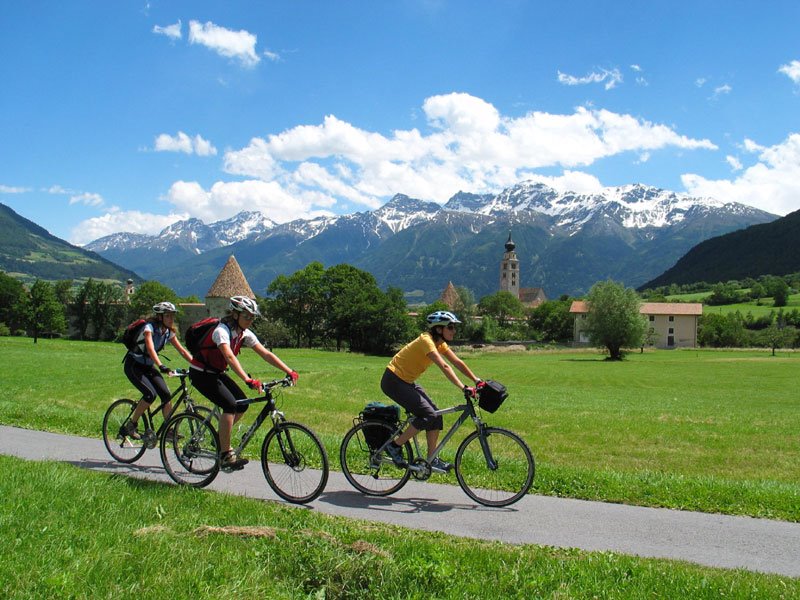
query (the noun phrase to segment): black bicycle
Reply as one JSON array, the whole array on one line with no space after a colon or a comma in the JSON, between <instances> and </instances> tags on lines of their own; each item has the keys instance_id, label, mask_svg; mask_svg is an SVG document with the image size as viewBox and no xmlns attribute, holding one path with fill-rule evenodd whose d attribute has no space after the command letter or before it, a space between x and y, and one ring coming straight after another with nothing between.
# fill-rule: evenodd
<instances>
[{"instance_id":1,"label":"black bicycle","mask_svg":"<svg viewBox=\"0 0 800 600\"><path fill-rule=\"evenodd\" d=\"M516 434L506 429L488 426L481 420L470 394L465 392L465 403L445 409L435 411L437 415L460 413L458 418L438 445L431 460L439 455L442 449L466 420L471 419L476 429L460 443L455 455L454 470L459 485L468 496L480 504L493 507L507 506L517 501L525 495L532 485L535 473L534 457L524 440ZM430 462L424 458L416 436L403 447L404 466L396 465L386 451L386 446L408 426L411 416L401 423L389 423L383 420L356 418L353 427L347 432L340 446L340 460L343 473L350 484L365 495L385 496L400 490L412 476L419 481L427 480L432 473Z\"/></svg>"},{"instance_id":2,"label":"black bicycle","mask_svg":"<svg viewBox=\"0 0 800 600\"><path fill-rule=\"evenodd\" d=\"M242 438L235 451L239 456L265 421L270 418L273 424L263 441L261 449L261 464L263 473L270 487L282 498L293 503L307 503L319 497L328 481L329 465L326 450L315 433L308 426L286 420L284 413L277 409L276 402L279 392L278 387L292 386L291 376L283 379L262 383L262 397L241 400L236 403L242 406L264 402L264 406ZM168 428L174 431L174 436L161 438L161 458L167 473L176 483L204 488L213 481L222 468L220 462L220 441L213 421L221 413L218 406L210 415L180 414L169 420Z\"/></svg>"},{"instance_id":3,"label":"black bicycle","mask_svg":"<svg viewBox=\"0 0 800 600\"><path fill-rule=\"evenodd\" d=\"M152 405L142 414L143 431L133 436L126 433L125 428L139 401L128 399L120 399L113 402L105 413L102 426L104 444L113 458L124 463L133 463L139 459L147 449L155 448L160 437L167 431L166 422L162 421L159 427L155 428L155 415L163 414L164 400L156 406ZM196 414L204 418L212 413L211 409L195 403L191 397L187 383L188 369L177 369L170 372L169 376L180 377L180 384L170 398L173 403L173 415L179 414L182 406L185 413Z\"/></svg>"}]
</instances>

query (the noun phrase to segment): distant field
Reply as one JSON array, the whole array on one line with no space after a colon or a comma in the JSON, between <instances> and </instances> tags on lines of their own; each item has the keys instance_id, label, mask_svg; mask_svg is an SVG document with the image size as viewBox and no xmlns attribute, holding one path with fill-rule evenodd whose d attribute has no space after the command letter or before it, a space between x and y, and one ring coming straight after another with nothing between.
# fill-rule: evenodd
<instances>
[{"instance_id":1,"label":"distant field","mask_svg":"<svg viewBox=\"0 0 800 600\"><path fill-rule=\"evenodd\" d=\"M487 422L516 430L527 440L538 460L534 493L779 518L800 521L800 408L796 391L800 354L782 352L772 358L769 351L727 351L679 350L633 353L624 362L608 363L596 352L463 352L463 356L480 376L498 379L510 387L511 397L495 415L485 415ZM113 398L134 396L134 390L121 371L121 344L44 340L35 345L28 338L0 338L0 423L98 437L103 413ZM299 387L284 391L281 404L289 417L311 425L323 437L336 469L338 442L367 401L383 400L378 383L387 358L310 350L281 350L278 355L300 372ZM433 368L421 381L442 407L458 400L459 393ZM279 375L248 350L242 354L246 370L263 379ZM172 365L180 363L171 351Z\"/></svg>"},{"instance_id":2,"label":"distant field","mask_svg":"<svg viewBox=\"0 0 800 600\"><path fill-rule=\"evenodd\" d=\"M773 300L771 297L762 299L757 303L756 301L719 306L712 306L704 305L703 310L704 314L712 313L723 314L732 313L738 311L744 316L750 313L755 317L767 316L770 312L780 310L773 307ZM703 302L705 298L709 296L711 292L698 292L700 293L670 295L666 297L668 301L685 302ZM794 309L800 310L800 294L791 294L788 299L787 306L783 307L784 312L790 311Z\"/></svg>"}]
</instances>

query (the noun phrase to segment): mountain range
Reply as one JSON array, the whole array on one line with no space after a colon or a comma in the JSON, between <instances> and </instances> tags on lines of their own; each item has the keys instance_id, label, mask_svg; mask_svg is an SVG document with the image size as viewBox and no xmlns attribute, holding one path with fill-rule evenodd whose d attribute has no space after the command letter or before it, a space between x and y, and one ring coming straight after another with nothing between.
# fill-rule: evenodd
<instances>
[{"instance_id":1,"label":"mountain range","mask_svg":"<svg viewBox=\"0 0 800 600\"><path fill-rule=\"evenodd\" d=\"M411 302L429 302L437 298L449 281L472 290L477 299L498 290L499 265L509 231L515 241L522 287L542 287L549 297L584 294L596 281L612 278L634 288L662 274L698 242L752 225L774 221L777 216L741 204L688 196L639 184L605 189L597 194L561 193L541 183L523 182L494 195L459 192L443 205L398 194L379 209L347 215L301 219L278 225L258 213L241 213L233 218L207 225L196 219L175 223L155 236L118 233L94 241L85 247L147 278L161 281L183 295L203 296L230 255L235 255L253 289L260 295L277 275L291 273L316 260L328 267L344 262L373 273L381 287L398 286Z\"/></svg>"},{"instance_id":2,"label":"mountain range","mask_svg":"<svg viewBox=\"0 0 800 600\"><path fill-rule=\"evenodd\" d=\"M683 284L703 281L712 282L739 280L749 277L755 278L767 274L779 276L800 272L800 211L796 211L767 224L755 225L743 230L736 231L706 240L695 246L672 267L659 276L642 285L641 289L653 288L673 284Z\"/></svg>"},{"instance_id":3,"label":"mountain range","mask_svg":"<svg viewBox=\"0 0 800 600\"><path fill-rule=\"evenodd\" d=\"M140 279L133 271L126 269L91 251L72 245L65 241L52 235L40 226L23 217L4 204L0 204L0 270L29 284L38 279L51 280L84 280L90 278L123 282L130 278L136 280Z\"/></svg>"}]
</instances>

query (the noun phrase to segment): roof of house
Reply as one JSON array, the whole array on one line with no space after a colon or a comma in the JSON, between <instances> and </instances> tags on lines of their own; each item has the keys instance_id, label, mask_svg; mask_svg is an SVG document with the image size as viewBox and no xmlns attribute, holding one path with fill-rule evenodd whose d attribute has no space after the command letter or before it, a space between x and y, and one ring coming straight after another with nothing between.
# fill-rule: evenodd
<instances>
[{"instance_id":1,"label":"roof of house","mask_svg":"<svg viewBox=\"0 0 800 600\"><path fill-rule=\"evenodd\" d=\"M440 296L440 300L444 302L450 309L454 308L458 299L458 294L456 289L452 282L449 282L448 285Z\"/></svg>"},{"instance_id":2,"label":"roof of house","mask_svg":"<svg viewBox=\"0 0 800 600\"><path fill-rule=\"evenodd\" d=\"M681 315L694 316L698 316L702 315L703 303L668 303L646 302L641 304L640 313L646 315L672 315L677 316ZM588 313L587 302L580 300L576 300L571 303L570 313Z\"/></svg>"},{"instance_id":3,"label":"roof of house","mask_svg":"<svg viewBox=\"0 0 800 600\"><path fill-rule=\"evenodd\" d=\"M248 283L238 263L233 255L231 255L209 290L206 295L207 298L228 298L239 295L255 299L255 295Z\"/></svg>"}]
</instances>

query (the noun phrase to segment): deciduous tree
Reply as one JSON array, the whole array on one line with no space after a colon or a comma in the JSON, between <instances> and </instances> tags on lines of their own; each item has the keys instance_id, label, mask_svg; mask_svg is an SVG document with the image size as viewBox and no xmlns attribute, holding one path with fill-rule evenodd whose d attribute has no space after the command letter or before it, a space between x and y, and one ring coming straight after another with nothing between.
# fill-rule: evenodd
<instances>
[{"instance_id":1,"label":"deciduous tree","mask_svg":"<svg viewBox=\"0 0 800 600\"><path fill-rule=\"evenodd\" d=\"M639 311L641 302L635 291L618 283L609 280L597 283L592 287L587 296L588 311L586 325L591 343L599 347L604 347L608 350L610 360L620 360L623 356L622 348L640 347L647 327L646 321Z\"/></svg>"}]
</instances>

